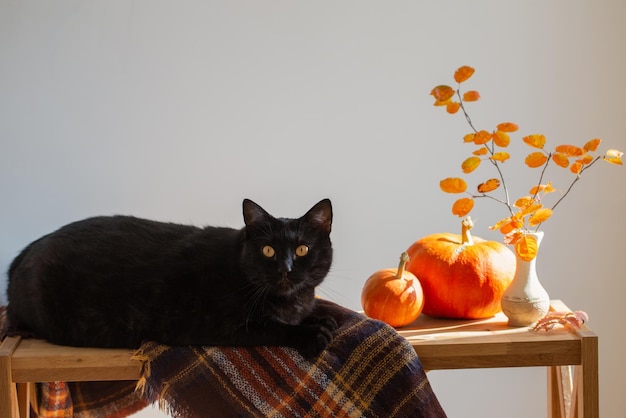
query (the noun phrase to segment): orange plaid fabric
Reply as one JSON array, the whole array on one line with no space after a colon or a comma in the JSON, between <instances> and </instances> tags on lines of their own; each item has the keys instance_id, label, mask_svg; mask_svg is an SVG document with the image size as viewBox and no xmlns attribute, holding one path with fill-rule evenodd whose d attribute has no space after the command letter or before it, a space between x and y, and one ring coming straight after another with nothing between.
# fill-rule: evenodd
<instances>
[{"instance_id":1,"label":"orange plaid fabric","mask_svg":"<svg viewBox=\"0 0 626 418\"><path fill-rule=\"evenodd\" d=\"M389 326L327 301L319 300L318 308L333 316L340 325L330 346L317 359L307 360L295 350L283 347L171 347L147 341L136 353L136 357L144 361L144 372L136 390L137 382L97 382L73 383L53 382L39 385L39 417L124 418L152 402L158 402L162 409L174 416L183 418L206 417L385 417L442 418L446 416L430 385L419 359L408 342Z\"/></svg>"}]
</instances>

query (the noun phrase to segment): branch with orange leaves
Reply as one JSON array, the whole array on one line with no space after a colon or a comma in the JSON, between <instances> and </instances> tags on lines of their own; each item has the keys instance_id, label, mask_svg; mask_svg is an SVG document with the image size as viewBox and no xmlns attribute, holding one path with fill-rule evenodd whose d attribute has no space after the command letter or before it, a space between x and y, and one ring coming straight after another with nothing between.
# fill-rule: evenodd
<instances>
[{"instance_id":1,"label":"branch with orange leaves","mask_svg":"<svg viewBox=\"0 0 626 418\"><path fill-rule=\"evenodd\" d=\"M476 186L477 194L467 192L467 182L461 177L449 177L440 181L440 189L447 193L466 193L470 196L457 199L452 206L452 213L460 217L468 215L474 207L474 200L478 198L489 198L506 206L510 215L489 228L499 230L505 237L505 242L514 246L517 253L525 259L533 259L536 255L536 242L531 242L534 238L526 234L533 226L537 231L540 225L551 217L556 207L570 192L584 171L601 159L613 164L622 165L622 151L610 148L603 157L595 155L601 140L597 138L588 141L582 147L566 144L556 146L553 151L545 151L546 139L543 134L531 134L521 138L525 144L535 149L526 156L525 163L529 168L542 168L538 181L528 194L521 197L511 204L502 166L511 156L506 150L511 141L510 134L518 131L519 127L515 123L507 122L498 124L493 131L477 130L466 108L466 103L478 101L481 95L476 90L462 91L460 86L474 74L474 68L462 65L454 74L454 79L458 84L456 90L447 85L440 85L433 88L430 94L435 98L434 106L445 106L448 113L455 114L461 109L472 132L464 136L463 141L478 146L461 164L461 169L465 175L473 172L486 160L494 166L498 174L498 178L489 178ZM543 206L542 199L546 194L556 191L550 182L544 184L544 177L547 168L551 163L563 168L568 168L575 176L563 195L550 208ZM497 198L492 193L501 187L505 198Z\"/></svg>"}]
</instances>

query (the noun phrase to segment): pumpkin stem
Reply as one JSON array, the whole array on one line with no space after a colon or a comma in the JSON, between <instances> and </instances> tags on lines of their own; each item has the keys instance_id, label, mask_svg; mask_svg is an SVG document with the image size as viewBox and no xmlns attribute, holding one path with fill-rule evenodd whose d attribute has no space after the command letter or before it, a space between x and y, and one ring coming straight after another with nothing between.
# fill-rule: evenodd
<instances>
[{"instance_id":1,"label":"pumpkin stem","mask_svg":"<svg viewBox=\"0 0 626 418\"><path fill-rule=\"evenodd\" d=\"M469 216L462 220L462 230L461 237L462 241L461 244L464 245L473 245L473 239L470 233L470 231L473 227L473 222Z\"/></svg>"},{"instance_id":2,"label":"pumpkin stem","mask_svg":"<svg viewBox=\"0 0 626 418\"><path fill-rule=\"evenodd\" d=\"M409 261L409 256L407 252L403 252L400 257L400 260L396 276L397 279L403 279L405 270L406 263Z\"/></svg>"}]
</instances>

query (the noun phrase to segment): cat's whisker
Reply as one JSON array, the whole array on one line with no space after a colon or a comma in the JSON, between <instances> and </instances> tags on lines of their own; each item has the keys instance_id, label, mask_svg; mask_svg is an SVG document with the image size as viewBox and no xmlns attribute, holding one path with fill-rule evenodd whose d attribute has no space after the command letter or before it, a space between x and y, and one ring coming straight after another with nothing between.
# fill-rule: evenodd
<instances>
[{"instance_id":1,"label":"cat's whisker","mask_svg":"<svg viewBox=\"0 0 626 418\"><path fill-rule=\"evenodd\" d=\"M254 291L250 294L249 301L247 308L246 323L246 331L251 318L254 318L258 312L262 313L264 310L265 301L270 289L270 286L266 284L263 284L259 286L255 286Z\"/></svg>"},{"instance_id":2,"label":"cat's whisker","mask_svg":"<svg viewBox=\"0 0 626 418\"><path fill-rule=\"evenodd\" d=\"M348 298L346 294L338 291L334 289L327 286L319 286L316 288L316 292L317 296L326 296L324 297L330 300L345 300Z\"/></svg>"}]
</instances>

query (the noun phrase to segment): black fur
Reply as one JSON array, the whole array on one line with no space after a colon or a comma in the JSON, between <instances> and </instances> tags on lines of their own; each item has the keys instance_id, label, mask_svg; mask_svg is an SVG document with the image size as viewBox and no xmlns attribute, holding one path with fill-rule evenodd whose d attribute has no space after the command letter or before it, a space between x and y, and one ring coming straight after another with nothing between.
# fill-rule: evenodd
<instances>
[{"instance_id":1,"label":"black fur","mask_svg":"<svg viewBox=\"0 0 626 418\"><path fill-rule=\"evenodd\" d=\"M30 335L62 345L136 348L146 339L170 345L281 345L294 347L309 355L317 354L327 346L336 327L334 319L315 316L315 289L327 275L332 261L331 231L332 211L330 200L322 200L299 219L274 218L254 202L246 199L243 203L245 227L241 230L217 227L200 228L123 216L95 217L70 224L32 243L16 257L9 269L8 295L9 301L7 314L14 333ZM309 252L299 257L295 249L304 244ZM270 257L262 253L265 246L271 246L275 253Z\"/></svg>"}]
</instances>

